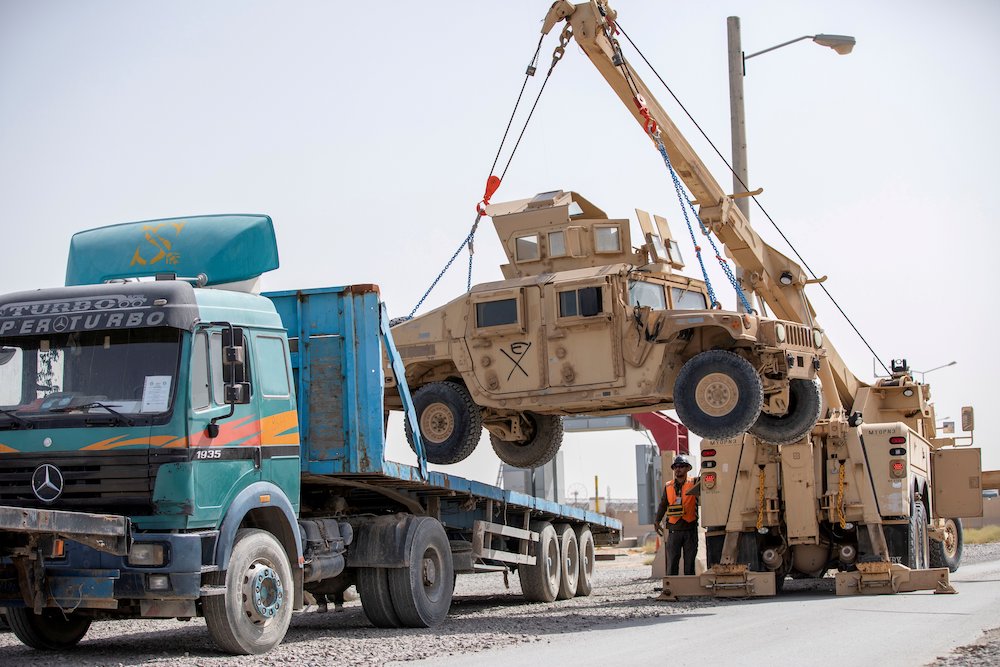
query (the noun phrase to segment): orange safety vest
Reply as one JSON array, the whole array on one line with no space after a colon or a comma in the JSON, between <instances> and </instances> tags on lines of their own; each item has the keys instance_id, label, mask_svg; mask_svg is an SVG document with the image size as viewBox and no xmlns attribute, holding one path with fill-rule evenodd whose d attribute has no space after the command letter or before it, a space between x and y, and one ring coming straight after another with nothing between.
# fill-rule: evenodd
<instances>
[{"instance_id":1,"label":"orange safety vest","mask_svg":"<svg viewBox=\"0 0 1000 667\"><path fill-rule=\"evenodd\" d=\"M680 498L676 493L674 481L672 480L665 485L665 490L668 503L666 514L669 524L676 524L682 518L688 522L694 522L697 517L697 497L689 494L689 493L696 483L689 478L682 487Z\"/></svg>"}]
</instances>

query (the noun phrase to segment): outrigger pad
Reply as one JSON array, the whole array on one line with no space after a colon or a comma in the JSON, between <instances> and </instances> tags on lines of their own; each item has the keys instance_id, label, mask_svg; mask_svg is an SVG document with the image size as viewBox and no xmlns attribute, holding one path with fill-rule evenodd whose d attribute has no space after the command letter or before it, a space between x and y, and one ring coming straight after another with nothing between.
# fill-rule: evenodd
<instances>
[{"instance_id":1,"label":"outrigger pad","mask_svg":"<svg viewBox=\"0 0 1000 667\"><path fill-rule=\"evenodd\" d=\"M914 570L902 565L879 562L875 563L859 563L857 572L841 572L836 575L836 595L875 595L930 590L935 593L952 594L958 593L951 585L949 579L949 571L948 567Z\"/></svg>"},{"instance_id":2,"label":"outrigger pad","mask_svg":"<svg viewBox=\"0 0 1000 667\"><path fill-rule=\"evenodd\" d=\"M663 578L663 588L658 600L671 601L684 597L706 596L732 598L765 597L774 596L777 592L774 572L760 572L748 571L745 565L717 565L699 575L693 576L669 576Z\"/></svg>"}]
</instances>

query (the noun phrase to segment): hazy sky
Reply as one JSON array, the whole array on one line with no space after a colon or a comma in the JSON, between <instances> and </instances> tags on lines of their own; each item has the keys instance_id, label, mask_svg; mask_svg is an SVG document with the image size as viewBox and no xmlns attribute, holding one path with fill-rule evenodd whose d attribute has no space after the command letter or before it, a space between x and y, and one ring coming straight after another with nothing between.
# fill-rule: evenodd
<instances>
[{"instance_id":1,"label":"hazy sky","mask_svg":"<svg viewBox=\"0 0 1000 667\"><path fill-rule=\"evenodd\" d=\"M283 266L265 278L266 290L378 282L393 315L407 314L465 235L549 4L547 0L475 2L105 2L0 0L0 212L6 255L0 267L3 291L61 285L69 237L74 231L124 221L204 213L267 212L275 221ZM856 35L855 53L842 57L807 40L749 61L745 81L751 187L765 187L761 201L883 358L906 357L918 371L958 361L931 375L938 416L958 419L961 405L975 404L985 468L1000 468L996 341L1000 335L994 190L998 174L1000 99L996 42L1000 4L992 1L770 2L759 0L681 2L617 1L620 23L724 153L729 154L726 16L742 16L744 50L751 53L807 33ZM635 206L667 215L677 237L685 228L660 156L580 51L572 45L551 80L495 202L553 189L575 189L614 217L632 217ZM592 487L595 473L616 497L634 496L633 445L645 439L635 432L567 436L566 481ZM856 374L870 381L873 358L818 289L809 288L821 322ZM490 224L477 234L474 281L497 280L503 255ZM732 178L642 66L642 74L727 190ZM493 482L499 463L485 439L471 460L449 470ZM465 254L426 303L433 308L465 290ZM758 211L751 211L757 230L780 250L788 252ZM541 66L546 68L557 37L551 34L542 47ZM401 461L409 455L398 424L393 436ZM735 308L733 293L717 282L725 306ZM680 240L686 258L694 258L689 241Z\"/></svg>"}]
</instances>

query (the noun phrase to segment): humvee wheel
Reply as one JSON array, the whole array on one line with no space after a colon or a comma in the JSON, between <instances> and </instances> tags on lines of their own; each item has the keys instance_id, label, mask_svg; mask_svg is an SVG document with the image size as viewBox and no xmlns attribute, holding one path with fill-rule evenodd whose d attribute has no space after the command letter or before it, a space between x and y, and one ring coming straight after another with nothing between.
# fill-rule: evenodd
<instances>
[{"instance_id":1,"label":"humvee wheel","mask_svg":"<svg viewBox=\"0 0 1000 667\"><path fill-rule=\"evenodd\" d=\"M930 541L930 567L948 567L951 572L955 572L959 567L963 550L963 532L961 519L945 519L944 534L943 541Z\"/></svg>"},{"instance_id":2,"label":"humvee wheel","mask_svg":"<svg viewBox=\"0 0 1000 667\"><path fill-rule=\"evenodd\" d=\"M520 442L503 440L491 433L490 437L491 445L500 459L509 465L520 468L532 468L541 466L550 461L558 451L563 439L563 428L561 416L555 415L542 415L526 412L522 415L529 424L531 433L527 440Z\"/></svg>"},{"instance_id":3,"label":"humvee wheel","mask_svg":"<svg viewBox=\"0 0 1000 667\"><path fill-rule=\"evenodd\" d=\"M717 440L728 439L745 432L758 420L763 402L763 392L760 378L751 364L740 356L726 350L709 350L696 355L683 365L674 385L674 406L682 423L691 431L703 438Z\"/></svg>"},{"instance_id":4,"label":"humvee wheel","mask_svg":"<svg viewBox=\"0 0 1000 667\"><path fill-rule=\"evenodd\" d=\"M782 445L798 441L811 431L820 417L822 402L819 386L815 381L801 379L791 379L789 385L789 406L786 415L773 415L762 412L756 422L748 431L764 442L775 445Z\"/></svg>"},{"instance_id":5,"label":"humvee wheel","mask_svg":"<svg viewBox=\"0 0 1000 667\"><path fill-rule=\"evenodd\" d=\"M421 386L412 394L427 461L436 464L452 464L462 461L470 455L478 444L482 429L482 411L462 384L446 381L440 381ZM404 419L406 436L411 448L415 450L411 428L408 421Z\"/></svg>"}]
</instances>

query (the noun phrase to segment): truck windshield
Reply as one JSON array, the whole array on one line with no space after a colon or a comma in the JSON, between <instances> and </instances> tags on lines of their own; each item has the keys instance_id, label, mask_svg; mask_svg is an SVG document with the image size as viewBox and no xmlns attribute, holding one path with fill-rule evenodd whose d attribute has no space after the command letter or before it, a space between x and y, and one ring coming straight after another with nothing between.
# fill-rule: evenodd
<instances>
[{"instance_id":1,"label":"truck windshield","mask_svg":"<svg viewBox=\"0 0 1000 667\"><path fill-rule=\"evenodd\" d=\"M174 394L179 363L180 331L168 328L134 328L102 331L71 332L40 336L0 337L0 428L29 427L40 418L57 418L70 421L83 415L106 415L111 425L134 423L127 415L152 416L170 411Z\"/></svg>"}]
</instances>

